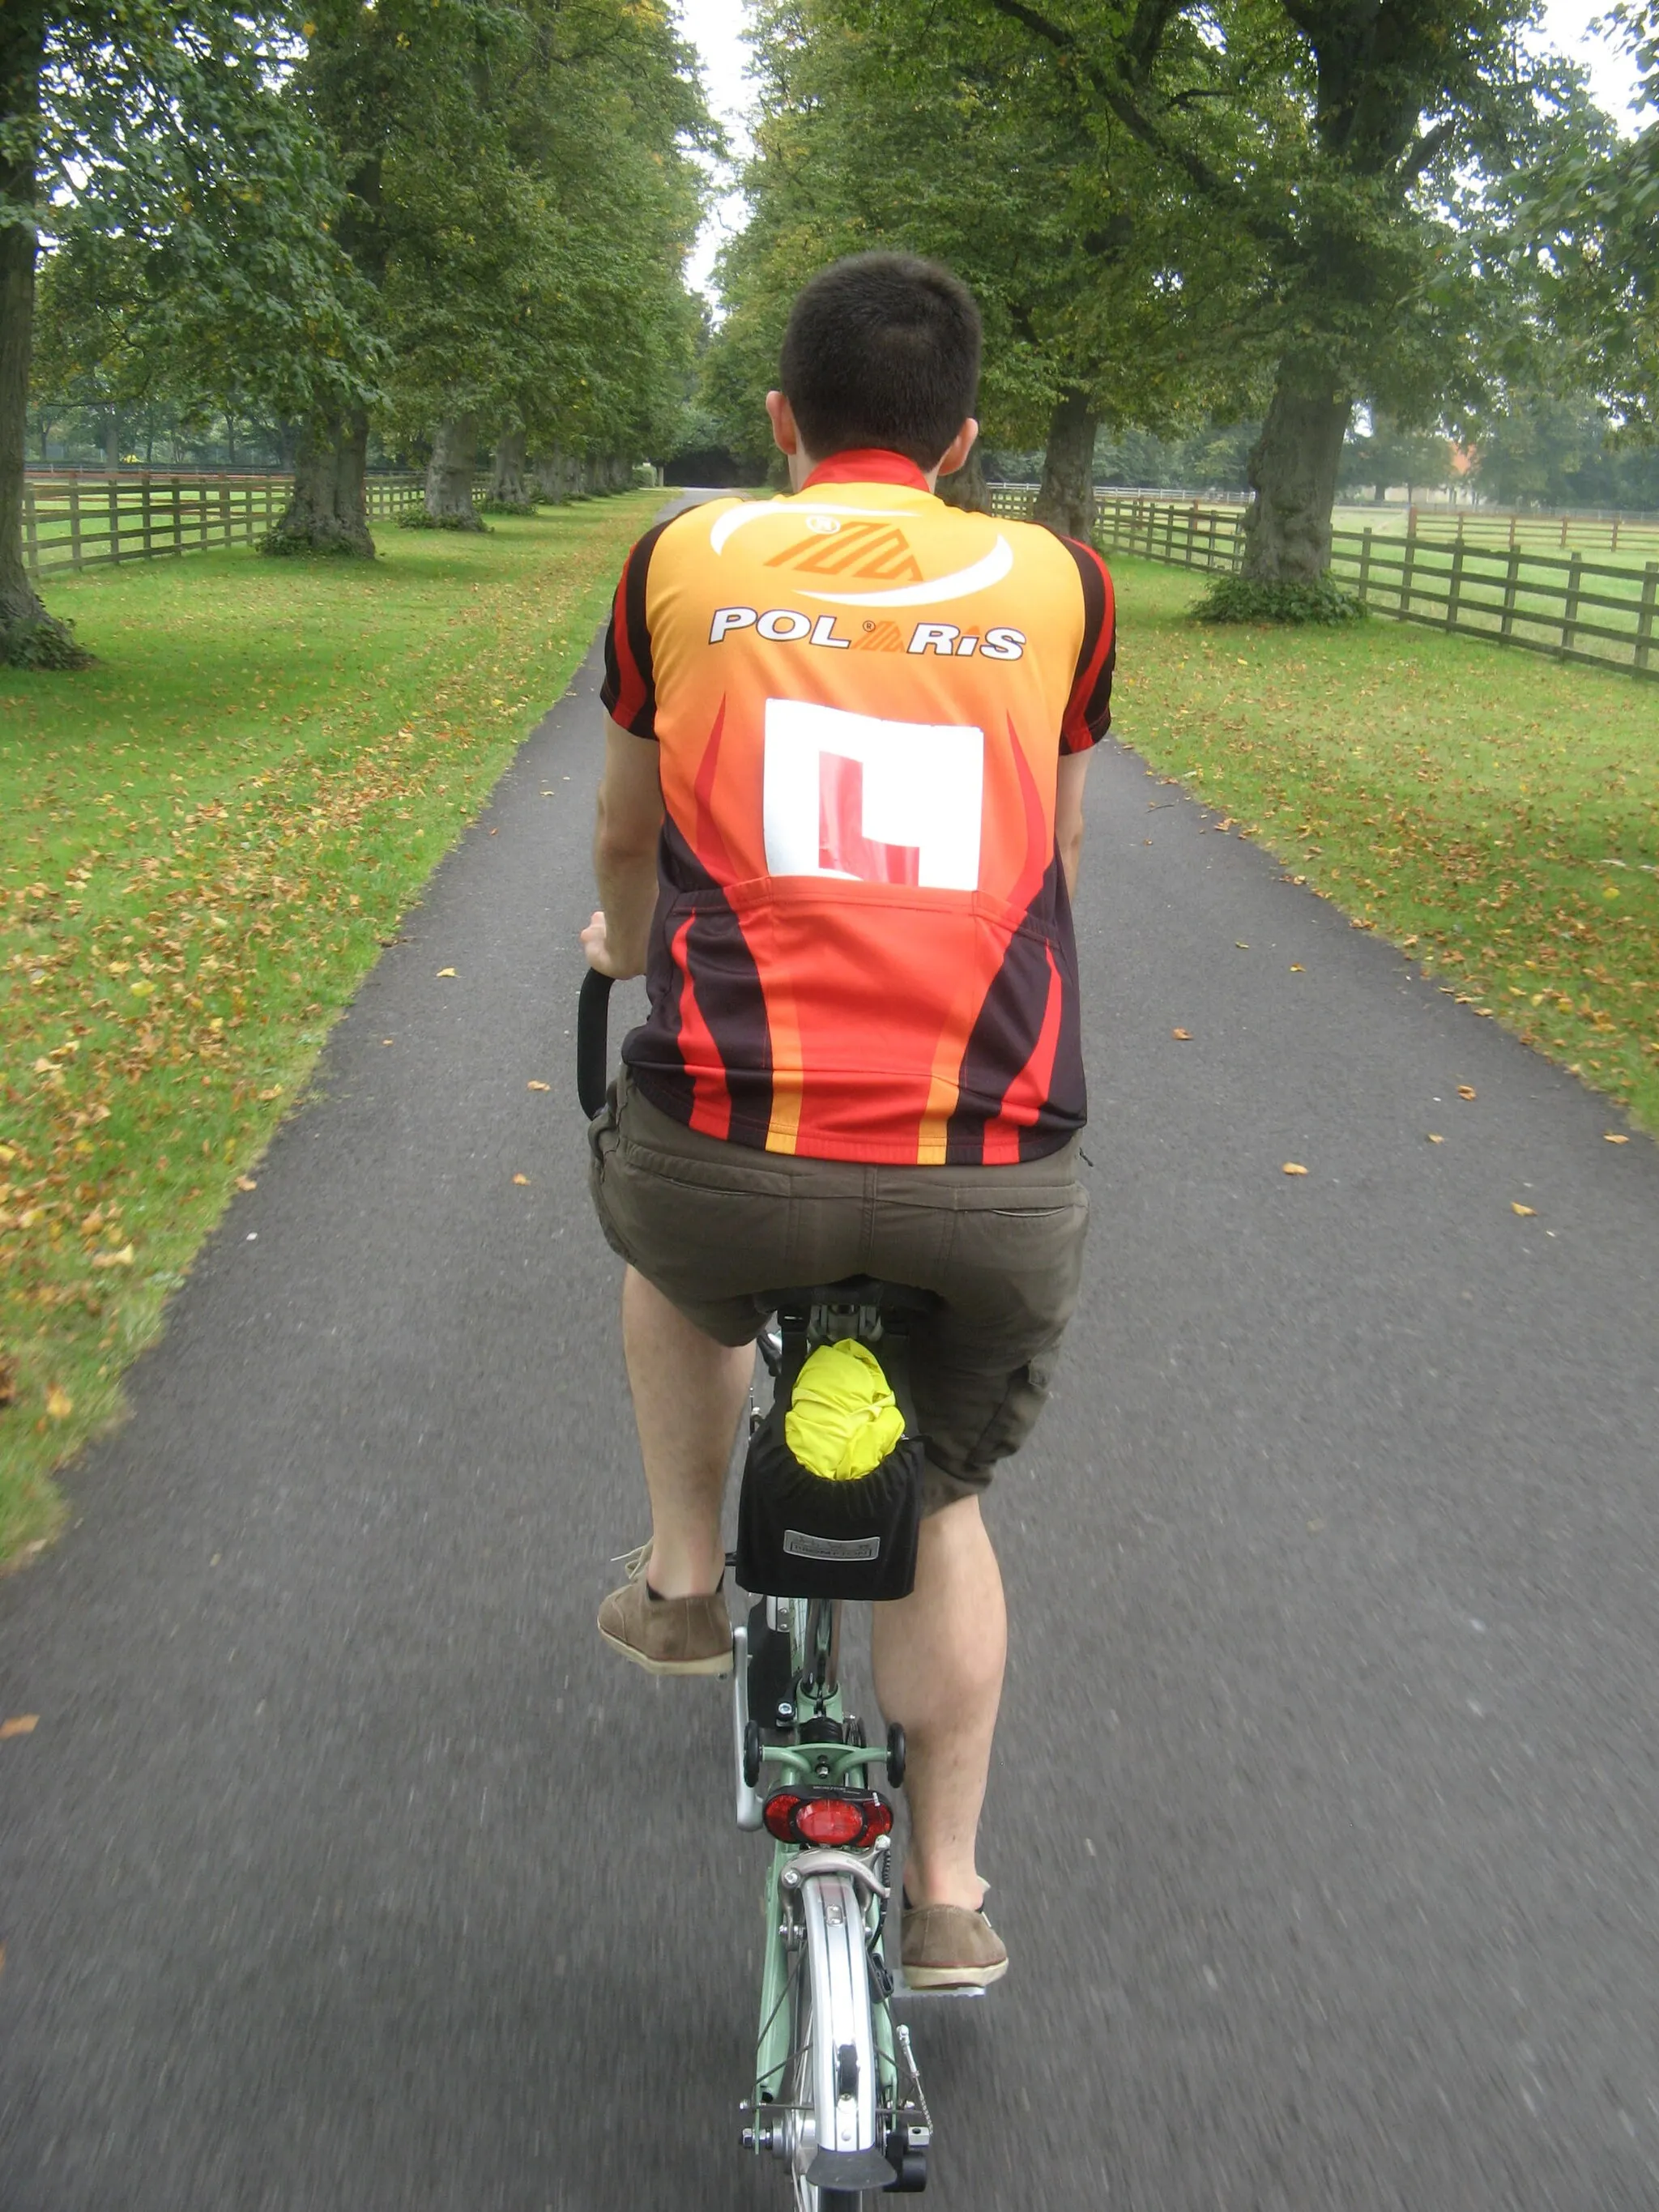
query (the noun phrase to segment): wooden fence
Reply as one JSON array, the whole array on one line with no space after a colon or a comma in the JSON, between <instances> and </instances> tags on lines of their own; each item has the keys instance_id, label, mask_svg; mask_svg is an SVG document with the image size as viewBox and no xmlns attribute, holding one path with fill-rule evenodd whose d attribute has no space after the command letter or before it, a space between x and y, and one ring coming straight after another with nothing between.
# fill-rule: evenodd
<instances>
[{"instance_id":1,"label":"wooden fence","mask_svg":"<svg viewBox=\"0 0 1659 2212\"><path fill-rule=\"evenodd\" d=\"M1376 613L1565 659L1659 677L1655 635L1659 595L1659 560L1595 560L1578 549L1567 555L1543 552L1520 539L1487 544L1467 535L1429 534L1420 526L1403 536L1367 527L1334 530L1331 576ZM1242 564L1243 510L1131 498L1097 500L1096 538L1102 549L1203 571L1236 572ZM1035 486L990 486L992 512L1015 517L1030 514Z\"/></svg>"},{"instance_id":2,"label":"wooden fence","mask_svg":"<svg viewBox=\"0 0 1659 2212\"><path fill-rule=\"evenodd\" d=\"M25 566L36 577L255 541L273 527L287 507L293 480L282 475L199 474L91 474L32 472L25 477L22 518ZM366 501L370 524L392 519L422 500L422 479L417 475L369 475Z\"/></svg>"}]
</instances>

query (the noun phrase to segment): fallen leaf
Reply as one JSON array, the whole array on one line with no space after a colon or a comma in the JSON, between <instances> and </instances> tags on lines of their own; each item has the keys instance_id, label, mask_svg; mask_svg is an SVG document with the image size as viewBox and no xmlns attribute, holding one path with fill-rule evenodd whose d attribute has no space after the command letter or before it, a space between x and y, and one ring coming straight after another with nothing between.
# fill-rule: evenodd
<instances>
[{"instance_id":1,"label":"fallen leaf","mask_svg":"<svg viewBox=\"0 0 1659 2212\"><path fill-rule=\"evenodd\" d=\"M134 1260L134 1246L130 1243L117 1251L95 1253L92 1257L90 1264L95 1269L132 1266Z\"/></svg>"},{"instance_id":2,"label":"fallen leaf","mask_svg":"<svg viewBox=\"0 0 1659 2212\"><path fill-rule=\"evenodd\" d=\"M1626 1133L1608 1132L1604 1133L1604 1141L1611 1144L1622 1146L1629 1142Z\"/></svg>"},{"instance_id":3,"label":"fallen leaf","mask_svg":"<svg viewBox=\"0 0 1659 2212\"><path fill-rule=\"evenodd\" d=\"M1178 1041L1191 1041L1191 1033L1183 1028L1174 1028L1171 1032L1172 1037Z\"/></svg>"},{"instance_id":4,"label":"fallen leaf","mask_svg":"<svg viewBox=\"0 0 1659 2212\"><path fill-rule=\"evenodd\" d=\"M1236 949L1247 950L1251 949L1248 943L1241 940L1236 940Z\"/></svg>"},{"instance_id":5,"label":"fallen leaf","mask_svg":"<svg viewBox=\"0 0 1659 2212\"><path fill-rule=\"evenodd\" d=\"M391 1037L385 1037L380 1042L383 1047L391 1045L394 1042L394 1039Z\"/></svg>"},{"instance_id":6,"label":"fallen leaf","mask_svg":"<svg viewBox=\"0 0 1659 2212\"><path fill-rule=\"evenodd\" d=\"M260 1091L257 1095L260 1103L270 1103L282 1096L283 1088L282 1085L275 1085Z\"/></svg>"},{"instance_id":7,"label":"fallen leaf","mask_svg":"<svg viewBox=\"0 0 1659 2212\"><path fill-rule=\"evenodd\" d=\"M1511 1201L1512 1211L1516 1215L1522 1217L1532 1217L1534 1213L1534 1209L1518 1201Z\"/></svg>"},{"instance_id":8,"label":"fallen leaf","mask_svg":"<svg viewBox=\"0 0 1659 2212\"><path fill-rule=\"evenodd\" d=\"M548 1083L536 1079L531 1079L527 1084L527 1088L533 1091L545 1092L550 1091L550 1086Z\"/></svg>"},{"instance_id":9,"label":"fallen leaf","mask_svg":"<svg viewBox=\"0 0 1659 2212\"><path fill-rule=\"evenodd\" d=\"M59 1386L53 1385L49 1388L46 1396L46 1409L49 1418L54 1420L64 1420L74 1412L73 1401Z\"/></svg>"},{"instance_id":10,"label":"fallen leaf","mask_svg":"<svg viewBox=\"0 0 1659 2212\"><path fill-rule=\"evenodd\" d=\"M1305 1165L1293 1162L1285 1162L1281 1169L1284 1175L1290 1176L1306 1176L1309 1171Z\"/></svg>"},{"instance_id":11,"label":"fallen leaf","mask_svg":"<svg viewBox=\"0 0 1659 2212\"><path fill-rule=\"evenodd\" d=\"M38 1726L39 1716L34 1714L21 1714L0 1721L0 1741L31 1735Z\"/></svg>"},{"instance_id":12,"label":"fallen leaf","mask_svg":"<svg viewBox=\"0 0 1659 2212\"><path fill-rule=\"evenodd\" d=\"M529 1185L530 1178L520 1173L514 1176L513 1179L514 1185L526 1186Z\"/></svg>"},{"instance_id":13,"label":"fallen leaf","mask_svg":"<svg viewBox=\"0 0 1659 2212\"><path fill-rule=\"evenodd\" d=\"M1445 1141L1441 1134L1434 1133L1428 1133L1427 1139L1430 1143L1437 1145Z\"/></svg>"},{"instance_id":14,"label":"fallen leaf","mask_svg":"<svg viewBox=\"0 0 1659 2212\"><path fill-rule=\"evenodd\" d=\"M237 1189L246 1192L251 1192L257 1188L257 1179L246 1176L240 1176L235 1179Z\"/></svg>"},{"instance_id":15,"label":"fallen leaf","mask_svg":"<svg viewBox=\"0 0 1659 2212\"><path fill-rule=\"evenodd\" d=\"M1314 1534L1322 1533L1325 1527L1325 1521L1321 1517L1315 1517L1308 1520L1306 1524L1308 1532Z\"/></svg>"},{"instance_id":16,"label":"fallen leaf","mask_svg":"<svg viewBox=\"0 0 1659 2212\"><path fill-rule=\"evenodd\" d=\"M1291 963L1290 972L1296 973L1306 972L1301 963Z\"/></svg>"},{"instance_id":17,"label":"fallen leaf","mask_svg":"<svg viewBox=\"0 0 1659 2212\"><path fill-rule=\"evenodd\" d=\"M1478 1095L1474 1086L1466 1085L1457 1086L1457 1096L1467 1102L1474 1100Z\"/></svg>"},{"instance_id":18,"label":"fallen leaf","mask_svg":"<svg viewBox=\"0 0 1659 2212\"><path fill-rule=\"evenodd\" d=\"M455 968L452 966L441 969L436 972L438 978L448 977L453 978L456 976L457 971Z\"/></svg>"}]
</instances>

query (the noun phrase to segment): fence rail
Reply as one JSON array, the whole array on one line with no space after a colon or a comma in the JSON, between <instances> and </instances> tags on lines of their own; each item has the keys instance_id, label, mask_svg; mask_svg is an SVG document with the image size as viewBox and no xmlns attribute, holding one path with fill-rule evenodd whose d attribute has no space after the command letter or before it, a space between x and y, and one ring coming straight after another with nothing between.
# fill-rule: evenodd
<instances>
[{"instance_id":1,"label":"fence rail","mask_svg":"<svg viewBox=\"0 0 1659 2212\"><path fill-rule=\"evenodd\" d=\"M273 527L287 507L293 479L280 475L121 473L94 477L77 472L29 473L24 480L22 520L25 566L36 577L252 542ZM368 515L371 523L392 519L421 500L423 483L417 475L371 475L367 480Z\"/></svg>"},{"instance_id":2,"label":"fence rail","mask_svg":"<svg viewBox=\"0 0 1659 2212\"><path fill-rule=\"evenodd\" d=\"M1519 540L1486 544L1468 535L1394 534L1370 527L1334 530L1331 575L1376 613L1550 655L1659 678L1655 631L1659 620L1659 560L1618 562L1540 551ZM1105 497L1097 501L1096 539L1104 552L1127 554L1206 572L1236 573L1242 564L1243 511L1237 507ZM1015 518L1030 514L1034 486L989 486L993 512Z\"/></svg>"}]
</instances>

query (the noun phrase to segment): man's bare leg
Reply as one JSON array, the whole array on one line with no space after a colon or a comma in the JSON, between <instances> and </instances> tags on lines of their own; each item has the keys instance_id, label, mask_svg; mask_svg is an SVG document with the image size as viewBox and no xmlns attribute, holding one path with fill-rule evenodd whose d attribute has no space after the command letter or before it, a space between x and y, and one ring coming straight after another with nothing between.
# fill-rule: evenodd
<instances>
[{"instance_id":1,"label":"man's bare leg","mask_svg":"<svg viewBox=\"0 0 1659 2212\"><path fill-rule=\"evenodd\" d=\"M752 1346L725 1347L695 1326L643 1276L629 1267L622 1295L624 1348L652 1511L652 1550L647 1572L649 1586L661 1598L707 1595L718 1588L725 1564L720 1523L724 1486L737 1429L748 1397L754 1363Z\"/></svg>"},{"instance_id":2,"label":"man's bare leg","mask_svg":"<svg viewBox=\"0 0 1659 2212\"><path fill-rule=\"evenodd\" d=\"M975 1847L1006 1661L1006 1625L1001 1574L975 1498L967 1498L928 1516L922 1523L915 1585L908 1599L873 1607L872 1652L878 1697L885 1717L903 1725L907 1740L906 1788L912 1830L905 1881L911 1904L981 1906L985 1887L976 1871Z\"/></svg>"}]
</instances>

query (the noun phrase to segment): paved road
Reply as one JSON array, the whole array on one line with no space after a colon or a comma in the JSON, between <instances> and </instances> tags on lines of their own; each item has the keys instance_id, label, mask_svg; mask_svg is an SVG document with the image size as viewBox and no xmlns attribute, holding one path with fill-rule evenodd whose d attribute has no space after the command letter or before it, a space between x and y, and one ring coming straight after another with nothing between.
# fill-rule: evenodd
<instances>
[{"instance_id":1,"label":"paved road","mask_svg":"<svg viewBox=\"0 0 1659 2212\"><path fill-rule=\"evenodd\" d=\"M1603 1143L1608 1109L1443 994L1141 768L1109 750L1096 768L1080 929L1090 1018L1094 1220L1085 1297L1050 1419L997 1494L1017 1640L984 1857L1015 1970L989 2003L917 2006L917 2042L941 2130L933 2200L945 2212L1316 2212L1659 2204L1659 1152ZM43 1564L0 1586L0 1712L38 1711L37 1733L0 1745L0 2201L12 2212L742 2212L781 2201L735 2147L753 1992L760 1845L731 1829L720 1692L648 1683L607 1659L591 1627L610 1559L642 1533L641 1503L612 1322L616 1271L586 1213L568 1060L599 719L593 660L525 750L335 1036L317 1084L179 1297L167 1339L135 1373L131 1422L73 1473L74 1528Z\"/></svg>"}]
</instances>

